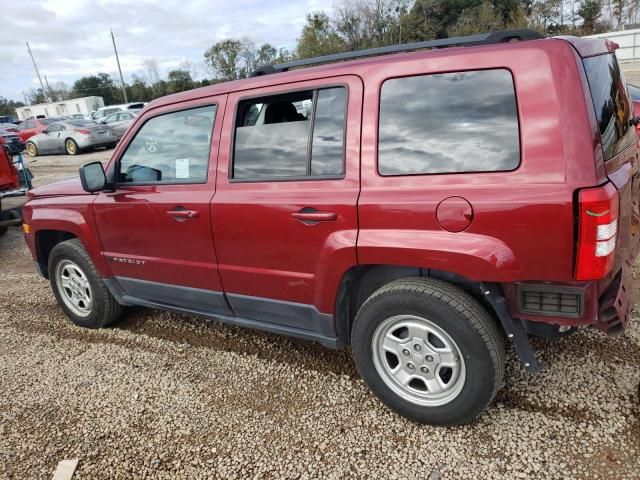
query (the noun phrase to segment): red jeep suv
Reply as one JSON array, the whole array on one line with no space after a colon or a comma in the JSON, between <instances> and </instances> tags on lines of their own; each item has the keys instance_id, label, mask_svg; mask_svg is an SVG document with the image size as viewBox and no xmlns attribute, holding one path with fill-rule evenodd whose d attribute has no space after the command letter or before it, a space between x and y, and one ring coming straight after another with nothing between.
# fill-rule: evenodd
<instances>
[{"instance_id":1,"label":"red jeep suv","mask_svg":"<svg viewBox=\"0 0 640 480\"><path fill-rule=\"evenodd\" d=\"M185 313L316 341L333 348L351 346L359 372L374 393L389 407L414 420L443 426L470 422L492 402L503 376L506 338L531 372L540 368L528 336L559 336L589 325L613 335L623 331L629 319L630 267L638 249L639 200L638 143L626 85L614 52L615 44L596 39L544 38L529 30L515 30L333 55L261 68L250 78L172 95L150 103L129 128L106 167L93 162L80 168L80 177L34 189L24 210L25 237L40 273L49 279L59 304L73 322L93 329L117 320L124 306L139 305Z\"/></svg>"}]
</instances>

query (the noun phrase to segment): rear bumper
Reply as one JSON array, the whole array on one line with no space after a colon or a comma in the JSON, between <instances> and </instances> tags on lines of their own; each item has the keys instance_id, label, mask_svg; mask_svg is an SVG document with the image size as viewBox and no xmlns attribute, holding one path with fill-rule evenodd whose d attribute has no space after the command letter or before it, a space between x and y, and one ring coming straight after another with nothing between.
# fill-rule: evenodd
<instances>
[{"instance_id":1,"label":"rear bumper","mask_svg":"<svg viewBox=\"0 0 640 480\"><path fill-rule=\"evenodd\" d=\"M571 284L556 284L532 282L519 282L502 285L511 315L516 318L530 322L541 323L566 327L592 326L610 335L615 335L623 332L628 324L630 318L632 283L631 269L632 265L630 261L626 261L619 270L600 282L587 282ZM552 290L555 288L559 291L569 289L580 296L581 300L580 314L571 316L562 316L531 314L523 311L521 298L523 287L535 287Z\"/></svg>"},{"instance_id":2,"label":"rear bumper","mask_svg":"<svg viewBox=\"0 0 640 480\"><path fill-rule=\"evenodd\" d=\"M78 147L82 149L88 148L92 148L104 146L115 143L118 139L113 135L107 135L103 136L94 136L87 138L77 140Z\"/></svg>"}]
</instances>

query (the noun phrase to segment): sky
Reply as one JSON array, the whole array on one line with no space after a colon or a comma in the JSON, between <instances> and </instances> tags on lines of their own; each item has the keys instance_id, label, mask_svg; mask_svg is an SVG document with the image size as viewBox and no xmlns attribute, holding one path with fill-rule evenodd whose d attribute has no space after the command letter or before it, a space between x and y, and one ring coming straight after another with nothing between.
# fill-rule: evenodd
<instances>
[{"instance_id":1,"label":"sky","mask_svg":"<svg viewBox=\"0 0 640 480\"><path fill-rule=\"evenodd\" d=\"M268 42L277 47L293 47L304 24L306 14L315 11L330 11L333 0L108 0L0 0L0 96L15 100L23 100L23 92L40 86L25 44L28 40L44 82L46 75L50 85L63 80L70 88L74 81L82 76L104 72L117 76L117 67L109 30L113 29L115 35L125 82L129 81L134 74L142 75L144 58L156 58L163 76L170 70L190 62L198 78L206 75L203 54L212 44L222 39L247 37L259 44Z\"/></svg>"}]
</instances>

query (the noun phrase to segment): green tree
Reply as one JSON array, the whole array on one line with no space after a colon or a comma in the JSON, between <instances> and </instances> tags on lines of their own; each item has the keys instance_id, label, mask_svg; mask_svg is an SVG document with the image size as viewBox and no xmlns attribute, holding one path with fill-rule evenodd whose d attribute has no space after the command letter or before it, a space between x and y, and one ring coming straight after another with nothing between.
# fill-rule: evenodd
<instances>
[{"instance_id":1,"label":"green tree","mask_svg":"<svg viewBox=\"0 0 640 480\"><path fill-rule=\"evenodd\" d=\"M33 89L32 87L27 93L27 97L29 104L39 104L47 102L47 98L41 88Z\"/></svg>"},{"instance_id":2,"label":"green tree","mask_svg":"<svg viewBox=\"0 0 640 480\"><path fill-rule=\"evenodd\" d=\"M297 58L306 58L320 56L340 52L346 50L346 44L342 37L338 34L330 18L327 14L322 12L306 15L307 23L303 28L297 43Z\"/></svg>"},{"instance_id":3,"label":"green tree","mask_svg":"<svg viewBox=\"0 0 640 480\"><path fill-rule=\"evenodd\" d=\"M194 82L189 72L185 70L177 69L169 72L168 76L167 87L167 91L169 94L174 93L190 90L194 88L195 86Z\"/></svg>"},{"instance_id":4,"label":"green tree","mask_svg":"<svg viewBox=\"0 0 640 480\"><path fill-rule=\"evenodd\" d=\"M74 83L72 90L72 95L75 97L98 96L103 98L105 105L108 105L122 102L121 94L117 93L118 91L111 76L105 73L99 73L96 75L86 76L81 78Z\"/></svg>"},{"instance_id":5,"label":"green tree","mask_svg":"<svg viewBox=\"0 0 640 480\"><path fill-rule=\"evenodd\" d=\"M581 25L582 34L587 35L595 33L598 25L602 10L602 0L582 0L576 14L582 19L582 27Z\"/></svg>"},{"instance_id":6,"label":"green tree","mask_svg":"<svg viewBox=\"0 0 640 480\"><path fill-rule=\"evenodd\" d=\"M0 96L0 115L7 116L12 116L17 118L16 110L14 109L25 106L23 102L9 100L5 98Z\"/></svg>"},{"instance_id":7,"label":"green tree","mask_svg":"<svg viewBox=\"0 0 640 480\"><path fill-rule=\"evenodd\" d=\"M150 100L154 98L153 93L151 89L141 77L134 75L130 84L126 86L127 92L128 97L130 101L137 102L145 102Z\"/></svg>"},{"instance_id":8,"label":"green tree","mask_svg":"<svg viewBox=\"0 0 640 480\"><path fill-rule=\"evenodd\" d=\"M228 39L216 43L204 53L205 61L217 78L224 80L233 80L242 78L242 72L240 59L240 55L242 48L242 43L240 40Z\"/></svg>"}]
</instances>

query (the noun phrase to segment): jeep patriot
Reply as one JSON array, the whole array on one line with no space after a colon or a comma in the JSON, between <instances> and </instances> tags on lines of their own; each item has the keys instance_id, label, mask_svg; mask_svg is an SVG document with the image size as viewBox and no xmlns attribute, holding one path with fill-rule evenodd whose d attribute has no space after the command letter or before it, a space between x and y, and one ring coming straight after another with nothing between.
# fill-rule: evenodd
<instances>
[{"instance_id":1,"label":"jeep patriot","mask_svg":"<svg viewBox=\"0 0 640 480\"><path fill-rule=\"evenodd\" d=\"M333 348L351 347L358 370L372 391L391 409L413 420L442 426L471 422L492 402L503 378L506 343L511 344L529 371L542 368L529 342L529 336L558 337L590 325L610 335L622 333L629 319L630 267L638 251L639 198L638 143L627 88L610 41L570 37L544 38L531 30L515 30L340 54L264 67L248 78L166 96L147 105L125 134L108 164L90 163L80 168L80 177L31 190L24 212L24 235L40 274L49 279L59 305L74 323L89 328L105 327L117 320L124 306L138 305L184 313L315 341Z\"/></svg>"}]
</instances>

